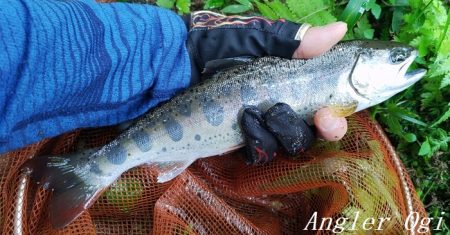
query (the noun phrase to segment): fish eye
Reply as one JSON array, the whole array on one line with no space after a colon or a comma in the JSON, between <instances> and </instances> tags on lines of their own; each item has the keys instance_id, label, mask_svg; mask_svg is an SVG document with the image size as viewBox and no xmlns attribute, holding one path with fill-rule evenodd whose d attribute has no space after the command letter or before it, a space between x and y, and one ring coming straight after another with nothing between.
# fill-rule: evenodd
<instances>
[{"instance_id":1,"label":"fish eye","mask_svg":"<svg viewBox=\"0 0 450 235\"><path fill-rule=\"evenodd\" d=\"M409 54L408 50L404 48L395 48L391 51L390 56L390 60L393 64L397 64L403 62L408 58Z\"/></svg>"}]
</instances>

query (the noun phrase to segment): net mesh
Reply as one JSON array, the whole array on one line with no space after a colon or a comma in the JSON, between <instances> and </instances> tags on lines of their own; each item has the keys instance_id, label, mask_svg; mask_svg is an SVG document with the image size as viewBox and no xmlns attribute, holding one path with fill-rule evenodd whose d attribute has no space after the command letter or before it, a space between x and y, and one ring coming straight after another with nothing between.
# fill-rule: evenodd
<instances>
[{"instance_id":1,"label":"net mesh","mask_svg":"<svg viewBox=\"0 0 450 235\"><path fill-rule=\"evenodd\" d=\"M315 147L293 160L279 155L272 163L261 166L249 166L245 164L242 153L238 151L228 155L212 157L198 160L174 180L164 183L156 183L157 169L147 164L133 169L125 173L87 210L75 221L63 229L55 231L50 225L46 208L51 192L30 181L20 171L20 166L28 159L41 154L55 154L72 152L79 146L102 146L118 134L114 128L105 128L81 130L37 143L18 151L8 153L0 157L0 228L4 234L183 234L332 234L338 218L359 218L354 231L349 231L352 227L351 221L342 226L346 233L366 233L361 228L362 221L368 218L392 218L382 224L380 234L413 234L417 227L408 232L404 224L408 215L415 211L420 218L427 216L423 206L418 199L408 174L396 155L392 147L378 125L370 119L367 113L363 112L349 117L349 129L347 135L339 142L318 142ZM321 220L326 217L332 218L333 222L329 228L325 222L321 227ZM318 218L315 231L311 218ZM379 223L375 223L374 230Z\"/></svg>"}]
</instances>

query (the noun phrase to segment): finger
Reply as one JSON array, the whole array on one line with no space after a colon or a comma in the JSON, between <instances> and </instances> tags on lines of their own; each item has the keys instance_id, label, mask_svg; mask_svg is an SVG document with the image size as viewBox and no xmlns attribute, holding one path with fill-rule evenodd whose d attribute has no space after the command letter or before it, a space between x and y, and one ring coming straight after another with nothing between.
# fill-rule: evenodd
<instances>
[{"instance_id":1,"label":"finger","mask_svg":"<svg viewBox=\"0 0 450 235\"><path fill-rule=\"evenodd\" d=\"M348 128L346 119L343 117L335 117L332 112L330 108L323 108L316 113L314 117L314 122L316 127L318 131L318 136L323 138L329 141L337 141L341 139L346 133Z\"/></svg>"},{"instance_id":2,"label":"finger","mask_svg":"<svg viewBox=\"0 0 450 235\"><path fill-rule=\"evenodd\" d=\"M303 38L299 46L294 53L293 58L311 58L320 55L328 50L342 39L347 31L347 24L343 22L336 22L324 26L316 27L311 27L306 33Z\"/></svg>"},{"instance_id":3,"label":"finger","mask_svg":"<svg viewBox=\"0 0 450 235\"><path fill-rule=\"evenodd\" d=\"M265 129L262 114L256 107L249 107L244 110L242 115L241 122L240 122L244 136L246 144L246 151L247 163L254 164L259 164L269 162L276 156L276 152L278 148L278 144L276 139L269 131Z\"/></svg>"},{"instance_id":4,"label":"finger","mask_svg":"<svg viewBox=\"0 0 450 235\"><path fill-rule=\"evenodd\" d=\"M289 105L282 103L278 103L271 107L263 116L267 127L270 132L275 136L286 151L288 153L293 156L310 148L315 141L315 137L313 129L305 123L301 116L296 113Z\"/></svg>"}]
</instances>

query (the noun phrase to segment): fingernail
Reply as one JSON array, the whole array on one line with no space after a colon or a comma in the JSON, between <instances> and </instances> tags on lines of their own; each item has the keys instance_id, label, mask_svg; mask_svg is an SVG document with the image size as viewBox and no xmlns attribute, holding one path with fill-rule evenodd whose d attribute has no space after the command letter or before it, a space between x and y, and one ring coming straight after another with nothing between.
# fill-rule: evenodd
<instances>
[{"instance_id":1,"label":"fingernail","mask_svg":"<svg viewBox=\"0 0 450 235\"><path fill-rule=\"evenodd\" d=\"M325 108L318 111L315 116L314 121L319 131L319 135L320 135L325 139L331 141L335 141L341 139L345 134L347 130L347 124L345 118L334 117L330 108Z\"/></svg>"},{"instance_id":2,"label":"fingernail","mask_svg":"<svg viewBox=\"0 0 450 235\"><path fill-rule=\"evenodd\" d=\"M341 29L344 33L347 32L348 28L348 27L346 22L337 22L338 27L343 29Z\"/></svg>"},{"instance_id":3,"label":"fingernail","mask_svg":"<svg viewBox=\"0 0 450 235\"><path fill-rule=\"evenodd\" d=\"M327 131L335 129L339 123L338 119L334 117L332 112L331 109L327 108L323 108L325 109L320 109L316 114L315 116L316 120L316 124L318 124L319 128L324 131Z\"/></svg>"},{"instance_id":4,"label":"fingernail","mask_svg":"<svg viewBox=\"0 0 450 235\"><path fill-rule=\"evenodd\" d=\"M326 116L321 118L320 122L320 126L323 131L332 131L338 128L340 122L338 118L331 117L331 114L330 116Z\"/></svg>"},{"instance_id":5,"label":"fingernail","mask_svg":"<svg viewBox=\"0 0 450 235\"><path fill-rule=\"evenodd\" d=\"M342 21L338 21L336 22L335 23L335 24L343 27L347 28L347 23Z\"/></svg>"}]
</instances>

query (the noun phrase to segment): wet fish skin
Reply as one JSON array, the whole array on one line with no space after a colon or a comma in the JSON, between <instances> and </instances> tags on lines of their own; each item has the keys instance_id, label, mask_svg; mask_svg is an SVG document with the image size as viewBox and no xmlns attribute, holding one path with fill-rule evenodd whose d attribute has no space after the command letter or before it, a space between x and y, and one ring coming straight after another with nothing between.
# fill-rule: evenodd
<instances>
[{"instance_id":1,"label":"wet fish skin","mask_svg":"<svg viewBox=\"0 0 450 235\"><path fill-rule=\"evenodd\" d=\"M216 77L197 87L185 92L153 112L149 114L121 136L94 155L90 164L101 170L96 184L109 184L125 171L135 166L150 162L155 163L172 163L178 170L173 169L174 173L158 177L160 181L167 181L179 173L195 159L220 154L241 146L243 142L242 134L237 122L240 110L247 105L256 105L264 109L269 107L278 102L287 103L306 118L310 118L314 110L336 103L354 106L354 102L348 94L337 94L333 92L336 87L342 87L346 84L339 84L339 79L332 78L325 76L326 70L315 71L315 68L303 66L307 73L323 73L323 82L318 83L313 76L302 76L303 79L293 79L295 75L289 76L292 70L300 70L299 61L291 61L274 58L266 58L254 63L251 68L246 68L249 74L243 73L238 69L229 71ZM322 90L325 94L316 93L312 95L300 84L317 83L318 90ZM336 73L346 77L351 69L347 62L339 65L343 71ZM91 180L96 176L89 175ZM277 82L272 79L278 77ZM111 178L106 181L105 176Z\"/></svg>"},{"instance_id":2,"label":"wet fish skin","mask_svg":"<svg viewBox=\"0 0 450 235\"><path fill-rule=\"evenodd\" d=\"M163 171L157 179L161 182L169 180L179 174L196 159L225 153L242 146L243 139L238 121L241 110L248 105L255 105L264 110L279 102L287 103L307 120L311 120L315 111L324 107L333 107L336 112L346 115L383 101L395 93L386 91L390 86L365 79L375 73L381 73L389 79L406 80L398 83L412 85L406 78L419 80L424 71L409 75L405 73L415 56L415 51L407 46L389 42L351 41L339 44L322 56L308 60L290 60L271 57L258 59L251 63L219 73L209 80L178 95L166 103L148 113L117 138L88 157L72 157L69 162L64 156L48 156L47 161L53 163L39 168L31 162L25 166L36 171L46 172L50 187L55 189L50 206L51 221L55 227L62 227L74 219L107 187L126 171L136 166L147 163L157 164ZM399 53L405 57L401 63L392 63L392 56ZM395 86L400 91L407 87Z\"/></svg>"}]
</instances>

